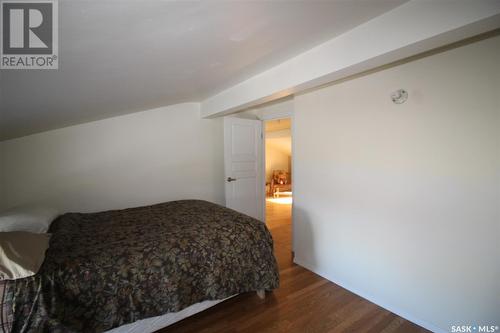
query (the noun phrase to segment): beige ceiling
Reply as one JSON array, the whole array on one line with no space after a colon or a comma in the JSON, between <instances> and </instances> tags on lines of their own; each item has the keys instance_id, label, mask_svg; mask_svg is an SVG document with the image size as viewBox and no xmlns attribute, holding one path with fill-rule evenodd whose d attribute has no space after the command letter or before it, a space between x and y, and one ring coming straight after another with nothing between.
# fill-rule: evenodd
<instances>
[{"instance_id":1,"label":"beige ceiling","mask_svg":"<svg viewBox=\"0 0 500 333\"><path fill-rule=\"evenodd\" d=\"M273 120L265 122L266 140L266 147L271 147L285 154L290 156L292 152L291 123L290 117L285 119Z\"/></svg>"},{"instance_id":2,"label":"beige ceiling","mask_svg":"<svg viewBox=\"0 0 500 333\"><path fill-rule=\"evenodd\" d=\"M266 147L271 147L287 155L291 156L292 152L292 149L291 136L285 136L283 137L271 138L267 138L266 141Z\"/></svg>"}]
</instances>

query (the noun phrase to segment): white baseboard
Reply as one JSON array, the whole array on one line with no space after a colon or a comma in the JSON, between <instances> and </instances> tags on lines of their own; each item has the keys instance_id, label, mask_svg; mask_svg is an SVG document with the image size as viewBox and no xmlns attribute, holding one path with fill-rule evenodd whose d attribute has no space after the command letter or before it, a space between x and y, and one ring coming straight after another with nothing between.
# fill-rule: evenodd
<instances>
[{"instance_id":1,"label":"white baseboard","mask_svg":"<svg viewBox=\"0 0 500 333\"><path fill-rule=\"evenodd\" d=\"M336 284L365 299L393 313L430 331L436 333L445 333L449 332L430 323L417 318L410 314L405 311L402 311L391 305L383 302L380 302L372 296L365 293L361 292L355 288L352 288L349 284L342 281L335 279L314 267L296 256L294 258L294 263L307 269Z\"/></svg>"}]
</instances>

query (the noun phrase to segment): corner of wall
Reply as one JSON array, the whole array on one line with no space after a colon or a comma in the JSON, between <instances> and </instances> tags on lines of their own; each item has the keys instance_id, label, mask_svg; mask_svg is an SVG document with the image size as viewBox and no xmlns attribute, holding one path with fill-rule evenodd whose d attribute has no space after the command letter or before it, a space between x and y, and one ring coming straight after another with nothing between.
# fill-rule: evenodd
<instances>
[{"instance_id":1,"label":"corner of wall","mask_svg":"<svg viewBox=\"0 0 500 333\"><path fill-rule=\"evenodd\" d=\"M339 286L371 302L393 313L430 331L436 333L447 333L448 331L440 328L433 324L414 317L409 312L405 311L372 296L363 291L353 287L344 281L341 281L332 275L322 271L319 267L312 265L305 260L295 255L293 262L296 264L309 270L334 283Z\"/></svg>"}]
</instances>

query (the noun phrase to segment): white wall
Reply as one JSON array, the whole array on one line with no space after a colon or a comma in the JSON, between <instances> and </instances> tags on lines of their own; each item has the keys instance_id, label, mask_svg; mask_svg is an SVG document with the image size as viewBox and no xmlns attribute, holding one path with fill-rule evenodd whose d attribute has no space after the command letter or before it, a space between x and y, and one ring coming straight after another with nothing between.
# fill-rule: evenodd
<instances>
[{"instance_id":1,"label":"white wall","mask_svg":"<svg viewBox=\"0 0 500 333\"><path fill-rule=\"evenodd\" d=\"M294 235L296 262L361 295L407 318L436 331L450 331L450 325L468 324L479 325L500 325L500 48L500 37L495 37L359 78L300 95L295 97L294 168ZM395 105L389 99L390 92L402 87L409 91L409 99L405 104Z\"/></svg>"},{"instance_id":2,"label":"white wall","mask_svg":"<svg viewBox=\"0 0 500 333\"><path fill-rule=\"evenodd\" d=\"M2 208L28 203L39 202L55 206L62 211L94 211L143 205L178 199L199 198L224 204L223 177L223 133L221 119L205 120L200 118L199 104L189 103L156 109L60 129L12 140L0 142L0 163L3 167L0 177L2 187L0 204Z\"/></svg>"},{"instance_id":3,"label":"white wall","mask_svg":"<svg viewBox=\"0 0 500 333\"><path fill-rule=\"evenodd\" d=\"M287 97L288 98L283 98L273 102L261 106L257 108L251 109L258 119L268 120L271 119L277 119L290 118L293 114L294 103L293 98Z\"/></svg>"},{"instance_id":4,"label":"white wall","mask_svg":"<svg viewBox=\"0 0 500 333\"><path fill-rule=\"evenodd\" d=\"M269 103L263 104L258 107L249 109L228 115L228 117L235 117L247 119L265 120L269 120L289 118L293 117L293 111L294 105L293 96L291 97L285 97Z\"/></svg>"}]
</instances>

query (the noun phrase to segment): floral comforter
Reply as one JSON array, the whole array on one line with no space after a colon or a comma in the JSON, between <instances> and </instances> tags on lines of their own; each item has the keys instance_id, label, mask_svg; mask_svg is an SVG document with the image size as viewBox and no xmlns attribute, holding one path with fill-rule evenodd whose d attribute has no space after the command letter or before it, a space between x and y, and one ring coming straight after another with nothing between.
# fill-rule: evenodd
<instances>
[{"instance_id":1,"label":"floral comforter","mask_svg":"<svg viewBox=\"0 0 500 333\"><path fill-rule=\"evenodd\" d=\"M212 203L196 200L183 200L164 203L150 206L94 213L70 213L60 216L52 225L49 231L52 235L44 263L36 276L4 283L1 320L8 319L3 328L10 327L12 332L100 332L141 319L178 311L195 303L207 300L223 299L234 294L262 289L271 290L278 287L279 275L274 255L271 235L263 223L245 215Z\"/></svg>"}]
</instances>

